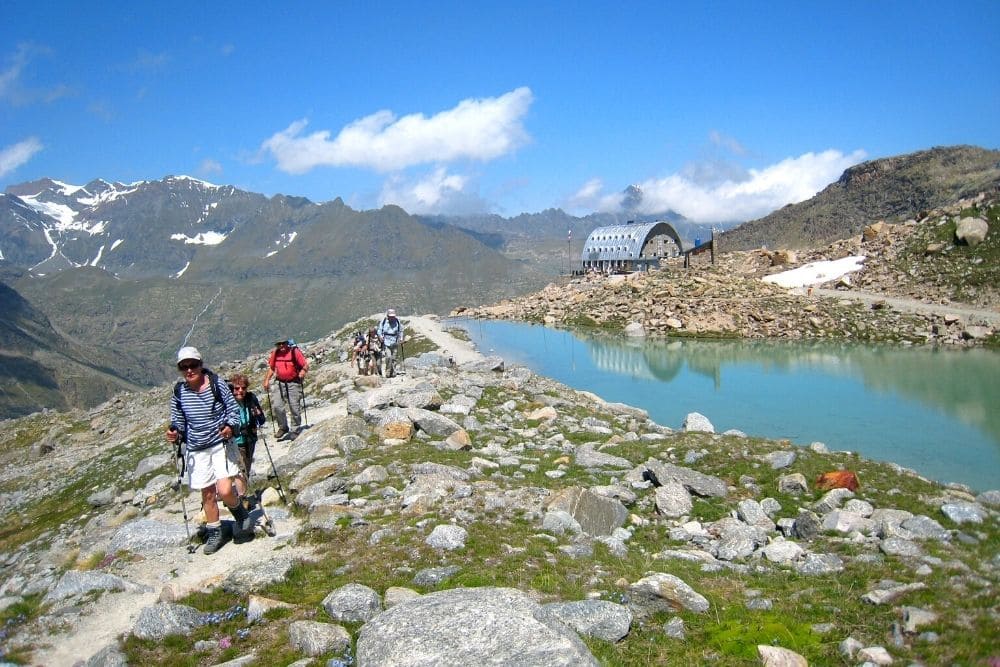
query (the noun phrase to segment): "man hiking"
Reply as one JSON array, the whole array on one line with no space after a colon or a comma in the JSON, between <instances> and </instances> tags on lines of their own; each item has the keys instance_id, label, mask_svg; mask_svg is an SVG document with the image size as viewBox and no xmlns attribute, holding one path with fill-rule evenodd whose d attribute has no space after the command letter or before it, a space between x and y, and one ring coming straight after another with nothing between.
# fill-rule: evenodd
<instances>
[{"instance_id":1,"label":"man hiking","mask_svg":"<svg viewBox=\"0 0 1000 667\"><path fill-rule=\"evenodd\" d=\"M275 439L281 441L294 439L301 427L302 395L302 383L308 369L308 363L299 347L291 347L288 340L275 341L275 349L271 352L268 362L268 368L262 385L271 398L273 414L279 429ZM277 379L274 390L270 389L272 376ZM291 418L291 429L286 414L286 405Z\"/></svg>"},{"instance_id":2,"label":"man hiking","mask_svg":"<svg viewBox=\"0 0 1000 667\"><path fill-rule=\"evenodd\" d=\"M404 336L403 323L397 318L395 309L389 308L379 326L377 332L383 344L384 363L387 370L384 376L391 377L395 374L395 366L399 361L400 351Z\"/></svg>"},{"instance_id":3,"label":"man hiking","mask_svg":"<svg viewBox=\"0 0 1000 667\"><path fill-rule=\"evenodd\" d=\"M200 490L207 531L204 554L213 554L224 545L218 502L220 497L236 521L232 536L238 539L246 536L249 514L239 501L232 479L239 474L239 452L232 438L240 423L240 409L227 385L204 366L200 352L195 347L182 347L177 353L177 366L184 379L175 386L170 409L170 425L166 433L166 440L176 445L178 454L182 459L191 490Z\"/></svg>"}]
</instances>

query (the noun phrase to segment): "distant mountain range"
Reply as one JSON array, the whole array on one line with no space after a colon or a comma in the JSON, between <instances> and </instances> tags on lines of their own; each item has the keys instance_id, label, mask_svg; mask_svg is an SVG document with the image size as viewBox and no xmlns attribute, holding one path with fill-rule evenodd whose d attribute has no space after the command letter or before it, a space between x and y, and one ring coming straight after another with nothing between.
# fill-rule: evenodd
<instances>
[{"instance_id":1,"label":"distant mountain range","mask_svg":"<svg viewBox=\"0 0 1000 667\"><path fill-rule=\"evenodd\" d=\"M933 209L982 192L1000 191L1000 151L968 146L935 148L910 154L868 161L848 168L838 180L807 201L786 206L760 219L747 222L721 235L720 246L723 251L766 247L795 249L819 245L860 234L865 226L880 219L891 221L910 218L925 210Z\"/></svg>"},{"instance_id":2,"label":"distant mountain range","mask_svg":"<svg viewBox=\"0 0 1000 667\"><path fill-rule=\"evenodd\" d=\"M169 177L162 180L127 184L93 181L81 187L46 179L9 187L0 198L0 278L10 290L8 297L39 316L35 330L51 324L48 334L33 337L28 345L3 342L0 357L0 375L22 375L25 360L44 365L54 379L71 360L45 356L39 341L71 340L88 349L108 351L110 362L107 370L126 384L158 382L173 374L173 353L185 341L203 348L210 361L243 356L269 346L277 337L316 338L352 319L393 306L403 313L446 312L456 305L491 301L540 288L551 279L551 273L508 257L480 240L481 235L444 224L430 225L391 205L375 211L353 211L339 199L318 205L303 198L260 195L184 177ZM88 396L77 392L62 402L41 399L20 404L0 396L0 417L68 404L86 406L106 400L110 390L95 390ZM28 373L21 382L42 381L42 373Z\"/></svg>"},{"instance_id":3,"label":"distant mountain range","mask_svg":"<svg viewBox=\"0 0 1000 667\"><path fill-rule=\"evenodd\" d=\"M120 389L155 383L173 375L173 353L183 342L200 346L210 359L242 358L267 347L277 338L317 339L347 322L391 306L406 313L446 312L459 305L486 303L536 290L578 261L583 242L594 228L629 221L668 220L686 242L711 235L710 225L697 225L670 211L660 215L602 214L576 217L557 209L505 218L495 215L454 217L410 215L396 206L357 212L339 200L317 204L300 197L262 195L182 176L158 180L125 184L96 180L79 187L48 178L8 187L0 198L0 302L4 315L0 352L0 376L11 389L0 392L0 417L15 416L41 409L96 405ZM767 245L793 247L825 242L854 234L874 219L912 214L1000 184L1000 152L958 146L873 161L852 168L813 199L783 209L723 234L723 250ZM634 209L643 197L640 189L630 185L622 200Z\"/></svg>"},{"instance_id":4,"label":"distant mountain range","mask_svg":"<svg viewBox=\"0 0 1000 667\"><path fill-rule=\"evenodd\" d=\"M394 205L371 211L355 211L339 200L318 204L300 197L262 195L183 176L127 184L96 179L80 187L49 178L10 186L0 197L0 279L5 285L5 312L23 313L0 346L0 377L19 378L20 386L39 385L17 398L0 394L0 417L19 415L46 407L91 406L121 389L161 381L173 374L173 352L185 342L202 347L210 359L241 358L270 345L276 337L317 338L348 321L392 306L403 312L447 312L456 306L493 301L538 289L551 280L564 266L549 255L549 243L562 253L567 229L581 242L594 227L623 220L606 214L577 218L557 210L505 219L498 216L458 217L414 217ZM688 229L679 216L670 216L680 229ZM92 376L88 382L66 380L70 377ZM17 332L29 329L35 333L28 338Z\"/></svg>"}]
</instances>

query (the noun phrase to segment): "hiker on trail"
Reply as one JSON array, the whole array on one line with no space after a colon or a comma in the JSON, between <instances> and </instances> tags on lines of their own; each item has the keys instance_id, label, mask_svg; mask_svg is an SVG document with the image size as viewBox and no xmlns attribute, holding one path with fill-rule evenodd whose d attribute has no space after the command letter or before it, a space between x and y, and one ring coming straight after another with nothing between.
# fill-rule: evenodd
<instances>
[{"instance_id":1,"label":"hiker on trail","mask_svg":"<svg viewBox=\"0 0 1000 667\"><path fill-rule=\"evenodd\" d=\"M364 367L363 373L359 369L359 373L366 375L373 375L377 373L381 373L380 361L382 356L383 344L374 327L371 327L368 332L361 351Z\"/></svg>"},{"instance_id":2,"label":"hiker on trail","mask_svg":"<svg viewBox=\"0 0 1000 667\"><path fill-rule=\"evenodd\" d=\"M395 363L398 363L398 359L402 343L404 339L404 330L402 322L397 318L395 309L389 308L386 312L385 316L379 325L377 332L383 344L384 356L392 355Z\"/></svg>"},{"instance_id":3,"label":"hiker on trail","mask_svg":"<svg viewBox=\"0 0 1000 667\"><path fill-rule=\"evenodd\" d=\"M362 332L358 331L354 333L352 344L351 357L350 361L351 365L355 365L357 362L359 357L364 350L366 342L365 336Z\"/></svg>"},{"instance_id":4,"label":"hiker on trail","mask_svg":"<svg viewBox=\"0 0 1000 667\"><path fill-rule=\"evenodd\" d=\"M235 519L234 539L246 537L249 514L239 501L233 482L234 477L239 474L239 453L233 437L240 424L240 408L225 382L220 381L216 374L204 367L201 353L195 347L182 347L177 353L177 366L184 379L175 385L170 411L170 425L166 433L166 440L176 445L192 490L200 490L207 531L204 554L213 554L224 545L218 501L220 497Z\"/></svg>"},{"instance_id":5,"label":"hiker on trail","mask_svg":"<svg viewBox=\"0 0 1000 667\"><path fill-rule=\"evenodd\" d=\"M249 391L249 380L244 374L234 374L229 381L235 399L240 409L239 427L234 439L239 450L241 463L241 475L235 480L241 503L248 491L248 484L252 468L255 448L258 438L258 427L263 425L266 421L263 410L255 394Z\"/></svg>"},{"instance_id":6,"label":"hiker on trail","mask_svg":"<svg viewBox=\"0 0 1000 667\"><path fill-rule=\"evenodd\" d=\"M291 346L288 340L275 341L275 349L271 352L263 385L271 398L273 413L279 429L276 439L280 441L294 439L301 428L302 398L302 383L308 369L308 362L299 348ZM271 377L276 378L275 389L271 389ZM286 414L286 405L291 418L291 429Z\"/></svg>"}]
</instances>

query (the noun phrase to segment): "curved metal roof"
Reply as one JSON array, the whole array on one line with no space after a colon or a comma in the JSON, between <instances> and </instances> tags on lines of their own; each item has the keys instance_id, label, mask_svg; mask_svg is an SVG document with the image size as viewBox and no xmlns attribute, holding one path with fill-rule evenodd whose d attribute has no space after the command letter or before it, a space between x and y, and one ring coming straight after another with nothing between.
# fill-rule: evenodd
<instances>
[{"instance_id":1,"label":"curved metal roof","mask_svg":"<svg viewBox=\"0 0 1000 667\"><path fill-rule=\"evenodd\" d=\"M647 239L658 234L665 234L673 238L680 248L680 238L670 224L662 222L636 223L600 227L593 230L584 244L581 255L582 261L609 260L634 260L638 258Z\"/></svg>"}]
</instances>

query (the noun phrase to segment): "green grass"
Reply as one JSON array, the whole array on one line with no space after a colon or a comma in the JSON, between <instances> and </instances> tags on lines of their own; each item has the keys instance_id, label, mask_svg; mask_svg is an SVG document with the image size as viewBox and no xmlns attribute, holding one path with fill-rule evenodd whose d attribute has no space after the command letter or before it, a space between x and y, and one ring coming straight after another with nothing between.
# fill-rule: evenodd
<instances>
[{"instance_id":1,"label":"green grass","mask_svg":"<svg viewBox=\"0 0 1000 667\"><path fill-rule=\"evenodd\" d=\"M288 643L288 623L299 619L330 621L320 603L332 590L349 583L365 584L381 594L394 585L425 593L458 587L503 586L527 591L540 602L578 600L594 595L620 602L628 586L651 572L672 572L709 600L710 610L705 615L683 610L637 618L628 637L618 643L584 640L604 665L757 665L756 645L777 644L801 653L812 664L846 664L836 646L849 635L868 645L887 645L891 625L900 620L900 604L948 610L934 625L920 629L940 632L943 641L889 648L899 664L974 664L997 651L997 634L991 610L995 607L995 578L985 577L983 567L1000 549L1000 532L995 523L972 527L952 525L938 510L942 486L894 471L889 465L845 453L822 455L782 442L699 433L675 433L657 441L622 440L630 424L641 435L643 424L588 403L559 406L558 411L579 421L591 416L609 424L619 443L601 447L613 438L559 423L530 420L525 415L542 404L537 395L505 385L486 387L476 411L484 417L509 400L516 404L503 426L473 433L475 447L495 438L537 469L506 467L471 479L472 497L445 501L414 514L393 505L368 515L365 523L343 522L332 531L303 531L296 539L316 548L317 560L294 566L285 580L255 593L295 605L268 613L263 622L250 627L242 617L198 629L191 636L150 643L129 636L124 645L130 664L211 665L254 651L260 664L288 664L302 657ZM572 535L542 536L540 513L512 506L485 510L484 491L539 487L555 491L572 486L620 483L627 470L586 471L559 448L544 449L540 443L560 432L571 446L591 441L604 452L640 463L651 457L683 466L688 451L708 452L692 467L736 487L726 499L696 498L690 517L706 524L729 515L740 497L775 498L783 508L778 516L791 517L823 496L814 486L818 474L841 468L857 472L862 485L859 495L877 507L893 507L931 516L945 526L980 536L978 545L922 543L925 552L943 562L925 576L916 576L911 565L888 555L865 563L856 556L878 553L873 545L825 535L804 546L815 552L840 554L848 564L841 574L811 577L754 559L747 570L702 571L701 564L657 557L665 550L689 546L670 539L670 523L655 515L649 491L639 492L640 502L628 509L649 522L635 529L624 558L597 542L590 557L572 558L558 548L573 543ZM379 502L383 486L405 487L410 464L429 461L467 470L473 452L442 451L422 441L386 448L372 435L368 448L343 471L346 476L374 464L398 471L383 485L368 486L351 495ZM447 505L461 506L468 535L465 548L442 553L424 543L434 526L452 521ZM912 592L896 605L870 606L860 598L884 579L927 582L928 590ZM180 601L204 612L221 612L247 603L246 597L215 590L195 593ZM159 433L117 454L108 478L128 470L157 443ZM70 485L47 500L43 512L87 512L72 497L86 495L84 488ZM458 566L455 576L434 587L415 586L413 576L423 568ZM811 491L799 497L778 492L778 479L792 470L805 475ZM761 457L770 451L792 448L798 456L790 470L773 470ZM662 625L675 615L684 620L686 640L666 638ZM749 589L773 602L770 611L754 611L746 608ZM232 647L194 651L195 642L230 638ZM566 476L556 480L544 476L564 456ZM368 540L374 532L388 527L393 534L374 545ZM740 484L747 476L762 490L757 497ZM35 600L22 609L28 621L39 613ZM831 623L835 629L825 635L812 631L817 623ZM974 576L947 564L961 561ZM360 625L344 624L356 639ZM249 636L239 640L236 633L249 627ZM317 665L337 655L319 656ZM41 512L31 518L46 523Z\"/></svg>"}]
</instances>

